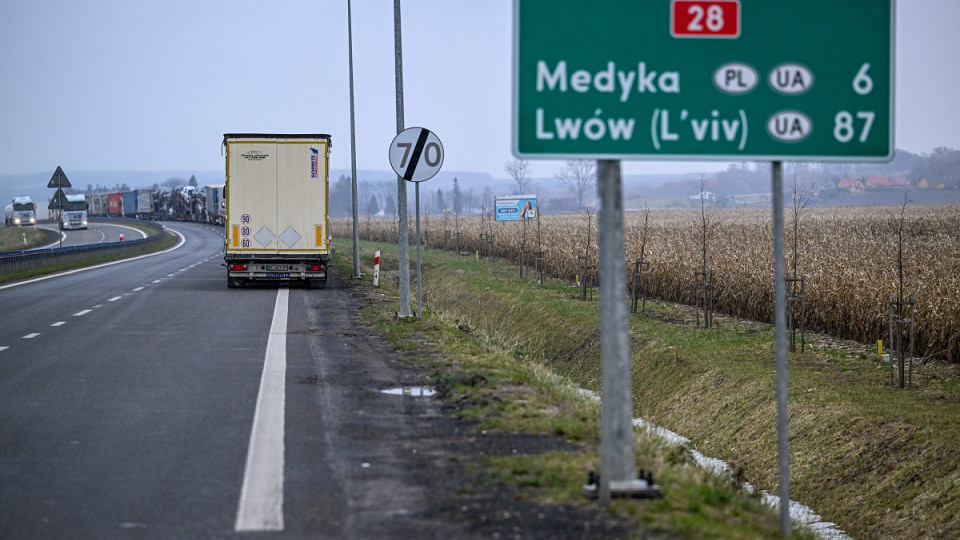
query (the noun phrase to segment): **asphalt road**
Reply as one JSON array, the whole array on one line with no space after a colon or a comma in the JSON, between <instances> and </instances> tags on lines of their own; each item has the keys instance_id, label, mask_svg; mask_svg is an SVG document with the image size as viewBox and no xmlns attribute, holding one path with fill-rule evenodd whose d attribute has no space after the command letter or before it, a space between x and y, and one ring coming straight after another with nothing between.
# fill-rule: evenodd
<instances>
[{"instance_id":1,"label":"asphalt road","mask_svg":"<svg viewBox=\"0 0 960 540\"><path fill-rule=\"evenodd\" d=\"M348 291L269 287L228 289L221 262L222 228L170 222L169 228L183 233L184 245L166 253L13 286L0 287L0 302L5 312L0 331L0 538L227 538L236 536L281 538L393 536L427 527L419 518L408 524L397 523L396 516L422 514L423 494L395 455L411 452L411 440L403 435L438 414L435 400L384 394L379 390L417 382L391 362L376 341L364 340ZM242 495L252 462L261 461L277 470L270 457L249 458L254 420L264 399L280 412L280 475L265 474L274 491ZM270 339L284 339L280 397L261 396ZM244 497L270 506L280 500L280 524L257 515L243 522L254 531L239 533ZM286 297L287 324L270 335L281 297ZM276 450L276 437L263 444ZM390 522L389 533L378 527Z\"/></svg>"},{"instance_id":2,"label":"asphalt road","mask_svg":"<svg viewBox=\"0 0 960 540\"><path fill-rule=\"evenodd\" d=\"M118 223L111 223L100 221L91 221L87 229L68 229L62 231L62 247L120 241L120 234L127 240L146 237L144 233L136 228ZM56 232L58 228L56 223L40 223L36 227L50 230ZM61 240L56 241L42 248L61 247Z\"/></svg>"}]
</instances>

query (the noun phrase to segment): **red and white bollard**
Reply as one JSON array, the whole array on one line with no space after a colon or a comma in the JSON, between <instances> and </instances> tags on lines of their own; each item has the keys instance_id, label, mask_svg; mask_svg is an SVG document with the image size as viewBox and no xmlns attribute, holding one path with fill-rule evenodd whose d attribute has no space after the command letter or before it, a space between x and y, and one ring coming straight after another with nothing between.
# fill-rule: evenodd
<instances>
[{"instance_id":1,"label":"red and white bollard","mask_svg":"<svg viewBox=\"0 0 960 540\"><path fill-rule=\"evenodd\" d=\"M375 287L379 286L380 257L380 250L375 252L374 264L373 283Z\"/></svg>"},{"instance_id":2,"label":"red and white bollard","mask_svg":"<svg viewBox=\"0 0 960 540\"><path fill-rule=\"evenodd\" d=\"M119 236L119 241L122 242L124 241L124 235L122 232Z\"/></svg>"}]
</instances>

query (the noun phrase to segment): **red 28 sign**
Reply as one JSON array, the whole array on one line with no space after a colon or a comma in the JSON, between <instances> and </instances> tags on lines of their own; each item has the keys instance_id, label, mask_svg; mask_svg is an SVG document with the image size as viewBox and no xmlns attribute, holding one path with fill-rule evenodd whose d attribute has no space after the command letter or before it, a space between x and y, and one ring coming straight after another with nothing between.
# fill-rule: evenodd
<instances>
[{"instance_id":1,"label":"red 28 sign","mask_svg":"<svg viewBox=\"0 0 960 540\"><path fill-rule=\"evenodd\" d=\"M740 0L672 0L671 9L671 33L674 37L687 38L737 38L740 34Z\"/></svg>"}]
</instances>

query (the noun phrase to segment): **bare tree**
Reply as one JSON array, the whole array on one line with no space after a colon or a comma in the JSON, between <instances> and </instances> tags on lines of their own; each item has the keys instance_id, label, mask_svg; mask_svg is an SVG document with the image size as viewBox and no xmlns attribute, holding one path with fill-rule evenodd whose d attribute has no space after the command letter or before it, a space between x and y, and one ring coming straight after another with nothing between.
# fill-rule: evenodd
<instances>
[{"instance_id":1,"label":"bare tree","mask_svg":"<svg viewBox=\"0 0 960 540\"><path fill-rule=\"evenodd\" d=\"M788 294L787 303L787 321L789 337L789 352L796 352L796 333L799 325L801 340L801 352L805 351L805 279L799 275L799 243L801 224L801 220L807 205L807 193L798 182L798 174L794 173L793 182L791 186L793 207L792 240L793 257L792 264L793 273L791 277L786 277L786 282ZM797 312L799 306L799 318Z\"/></svg>"},{"instance_id":2,"label":"bare tree","mask_svg":"<svg viewBox=\"0 0 960 540\"><path fill-rule=\"evenodd\" d=\"M697 326L699 327L700 306L701 294L704 312L704 327L709 329L712 325L714 287L712 270L708 271L708 248L715 225L714 207L707 192L705 178L701 174L700 191L699 195L701 206L700 219L701 239L701 270L696 272L697 300Z\"/></svg>"},{"instance_id":3,"label":"bare tree","mask_svg":"<svg viewBox=\"0 0 960 540\"><path fill-rule=\"evenodd\" d=\"M793 271L793 278L798 278L799 247L800 227L801 218L807 208L807 192L798 184L797 175L795 172L792 185L793 217L793 233L792 237L793 259L792 263Z\"/></svg>"},{"instance_id":4,"label":"bare tree","mask_svg":"<svg viewBox=\"0 0 960 540\"><path fill-rule=\"evenodd\" d=\"M903 202L900 208L900 213L897 220L897 261L898 283L898 300L902 305L903 299L903 260L904 244L905 222L905 216L907 205L911 202L909 190L905 190Z\"/></svg>"},{"instance_id":5,"label":"bare tree","mask_svg":"<svg viewBox=\"0 0 960 540\"><path fill-rule=\"evenodd\" d=\"M577 202L578 208L583 208L584 204L584 198L595 183L596 177L596 160L576 159L574 160L567 160L562 170L556 173L555 175L572 195L576 198Z\"/></svg>"},{"instance_id":6,"label":"bare tree","mask_svg":"<svg viewBox=\"0 0 960 540\"><path fill-rule=\"evenodd\" d=\"M904 272L903 266L906 225L906 208L910 201L909 191L904 191L904 198L896 223L897 245L897 269L898 287L896 298L891 294L889 302L890 322L890 348L891 386L895 386L895 362L899 368L899 388L905 388L905 363L909 360L909 376L908 383L912 388L912 373L915 324L915 302L913 294L906 300L903 293Z\"/></svg>"},{"instance_id":7,"label":"bare tree","mask_svg":"<svg viewBox=\"0 0 960 540\"><path fill-rule=\"evenodd\" d=\"M516 184L516 194L524 194L529 190L531 178L530 179L531 170L529 162L519 159L515 159L506 163L504 169L511 178Z\"/></svg>"}]
</instances>

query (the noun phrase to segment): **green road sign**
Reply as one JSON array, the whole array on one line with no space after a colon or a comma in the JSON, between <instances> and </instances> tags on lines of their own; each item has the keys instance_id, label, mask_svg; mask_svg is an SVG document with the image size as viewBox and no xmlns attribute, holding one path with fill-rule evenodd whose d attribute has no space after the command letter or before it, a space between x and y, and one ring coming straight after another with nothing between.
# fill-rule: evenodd
<instances>
[{"instance_id":1,"label":"green road sign","mask_svg":"<svg viewBox=\"0 0 960 540\"><path fill-rule=\"evenodd\" d=\"M774 160L888 160L893 156L894 0L805 0L797 3L766 0L615 0L600 2L574 0L514 0L513 149L518 156L540 158Z\"/></svg>"}]
</instances>

